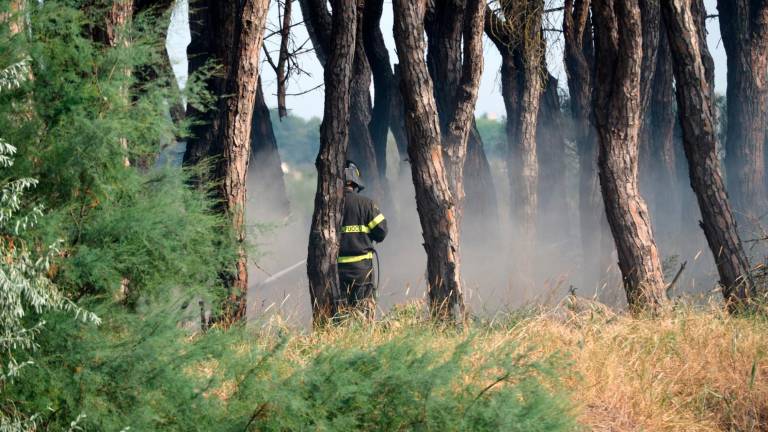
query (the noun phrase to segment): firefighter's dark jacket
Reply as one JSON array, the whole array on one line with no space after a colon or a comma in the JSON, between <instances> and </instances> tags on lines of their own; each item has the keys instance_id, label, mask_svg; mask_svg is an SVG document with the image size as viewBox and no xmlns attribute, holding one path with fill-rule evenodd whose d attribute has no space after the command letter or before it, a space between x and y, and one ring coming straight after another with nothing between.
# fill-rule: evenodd
<instances>
[{"instance_id":1,"label":"firefighter's dark jacket","mask_svg":"<svg viewBox=\"0 0 768 432\"><path fill-rule=\"evenodd\" d=\"M347 189L345 193L345 205L341 233L340 252L338 262L342 264L360 263L372 259L373 241L379 242L383 241L387 234L387 222L375 203L370 199L355 192Z\"/></svg>"}]
</instances>

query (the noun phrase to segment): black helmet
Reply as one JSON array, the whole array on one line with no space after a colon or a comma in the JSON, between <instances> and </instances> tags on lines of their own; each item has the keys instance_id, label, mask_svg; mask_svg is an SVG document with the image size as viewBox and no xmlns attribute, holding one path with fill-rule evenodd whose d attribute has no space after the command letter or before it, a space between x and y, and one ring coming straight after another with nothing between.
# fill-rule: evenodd
<instances>
[{"instance_id":1,"label":"black helmet","mask_svg":"<svg viewBox=\"0 0 768 432\"><path fill-rule=\"evenodd\" d=\"M345 177L345 182L354 184L358 189L359 191L364 190L365 186L361 178L361 174L359 169L355 163L351 161L347 160L345 167L344 173Z\"/></svg>"}]
</instances>

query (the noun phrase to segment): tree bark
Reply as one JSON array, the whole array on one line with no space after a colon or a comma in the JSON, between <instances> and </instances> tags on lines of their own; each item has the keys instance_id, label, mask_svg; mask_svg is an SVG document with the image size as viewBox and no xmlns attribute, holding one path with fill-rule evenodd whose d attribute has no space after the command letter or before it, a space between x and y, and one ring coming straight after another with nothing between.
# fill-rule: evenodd
<instances>
[{"instance_id":1,"label":"tree bark","mask_svg":"<svg viewBox=\"0 0 768 432\"><path fill-rule=\"evenodd\" d=\"M366 0L363 15L363 39L365 54L372 70L374 89L374 100L369 127L369 131L375 154L379 179L386 179L387 163L387 143L393 99L393 93L398 91L391 65L389 55L380 26L380 21L383 10L383 0Z\"/></svg>"},{"instance_id":2,"label":"tree bark","mask_svg":"<svg viewBox=\"0 0 768 432\"><path fill-rule=\"evenodd\" d=\"M211 62L217 67L216 73L207 77L202 86L216 99L213 107L201 106L194 103L188 103L186 116L197 120L190 125L190 135L187 139L186 150L182 162L188 166L196 165L213 154L220 153L220 147L216 143L220 135L222 117L220 113L224 106L223 96L226 90L227 82L231 67L230 53L234 52L235 18L236 14L231 3L212 0L202 0L190 5L190 25L191 41L187 49L190 76L200 72Z\"/></svg>"},{"instance_id":3,"label":"tree bark","mask_svg":"<svg viewBox=\"0 0 768 432\"><path fill-rule=\"evenodd\" d=\"M571 217L568 203L566 187L566 152L564 131L565 127L562 116L560 98L558 91L558 81L552 74L548 74L541 98L538 116L536 138L542 179L539 183L539 189L538 194L541 198L539 202L540 220L550 234L562 239L568 232ZM542 69L546 71L546 65L542 64Z\"/></svg>"},{"instance_id":4,"label":"tree bark","mask_svg":"<svg viewBox=\"0 0 768 432\"><path fill-rule=\"evenodd\" d=\"M593 6L596 41L596 82L593 103L599 140L598 170L607 217L616 246L628 302L632 310L650 309L655 310L664 302L665 290L661 261L653 236L647 207L639 192L637 175L638 161L638 137L641 109L640 83L642 51L642 27L637 0L618 1L608 0L595 0Z\"/></svg>"},{"instance_id":5,"label":"tree bark","mask_svg":"<svg viewBox=\"0 0 768 432\"><path fill-rule=\"evenodd\" d=\"M647 195L651 200L651 211L659 216L654 220L661 221L659 225L668 227L667 232L678 232L680 227L671 222L680 220L679 214L681 210L676 168L674 141L675 113L675 100L673 79L672 60L666 30L662 28L651 87L649 105L641 128L640 161L641 191L646 192L642 185L647 187ZM678 240L668 236L673 241Z\"/></svg>"},{"instance_id":6,"label":"tree bark","mask_svg":"<svg viewBox=\"0 0 768 432\"><path fill-rule=\"evenodd\" d=\"M710 57L705 41L697 29L701 24L697 23L688 0L663 0L662 5L672 55L680 120L683 130L684 149L688 163L691 186L696 194L702 217L700 225L704 232L716 264L726 300L741 302L749 297L753 285L750 276L750 266L740 238L721 174L717 152L717 138L715 124L714 102L703 58Z\"/></svg>"},{"instance_id":7,"label":"tree bark","mask_svg":"<svg viewBox=\"0 0 768 432\"><path fill-rule=\"evenodd\" d=\"M727 58L727 126L725 147L728 191L734 202L734 208L737 212L754 217L763 217L768 209L768 192L766 185L764 149L768 119L768 2L760 0L717 0L721 35Z\"/></svg>"},{"instance_id":8,"label":"tree bark","mask_svg":"<svg viewBox=\"0 0 768 432\"><path fill-rule=\"evenodd\" d=\"M386 178L379 175L377 156L369 129L372 116L372 108L370 96L371 70L366 53L364 43L364 35L368 31L364 26L364 10L365 0L356 0L358 17L356 21L357 33L351 86L350 91L349 156L361 169L362 176L370 193L379 200L385 202L389 200L384 186ZM325 65L326 61L330 35L330 14L327 8L325 0L300 0L300 4L305 21L320 64Z\"/></svg>"},{"instance_id":9,"label":"tree bark","mask_svg":"<svg viewBox=\"0 0 768 432\"><path fill-rule=\"evenodd\" d=\"M245 318L248 282L245 225L246 183L251 144L251 130L259 73L259 60L269 2L268 0L245 0L235 19L234 48L226 90L227 97L224 101L224 109L222 113L221 156L217 164L217 179L220 179L219 192L231 221L238 245L238 255L235 272L229 286L229 297L232 304L229 318L233 320Z\"/></svg>"},{"instance_id":10,"label":"tree bark","mask_svg":"<svg viewBox=\"0 0 768 432\"><path fill-rule=\"evenodd\" d=\"M472 241L476 244L489 245L488 241L499 242L498 233L487 230L487 226L497 226L499 222L499 214L494 181L491 172L491 167L483 147L483 143L474 121L467 142L467 154L464 169L465 199L463 216L462 235L465 241Z\"/></svg>"},{"instance_id":11,"label":"tree bark","mask_svg":"<svg viewBox=\"0 0 768 432\"><path fill-rule=\"evenodd\" d=\"M287 62L289 58L288 47L290 36L293 0L284 0L282 11L282 21L280 29L280 38L281 36L276 72L277 86L278 114L281 119L288 115L286 100L287 86L287 81L288 77L286 72Z\"/></svg>"},{"instance_id":12,"label":"tree bark","mask_svg":"<svg viewBox=\"0 0 768 432\"><path fill-rule=\"evenodd\" d=\"M259 201L263 207L270 209L270 214L279 217L287 217L290 211L290 207L286 191L280 157L270 115L270 111L265 102L260 78L257 87L255 107L253 115L252 128L250 174L250 183L256 187L255 194L260 197Z\"/></svg>"},{"instance_id":13,"label":"tree bark","mask_svg":"<svg viewBox=\"0 0 768 432\"><path fill-rule=\"evenodd\" d=\"M343 198L344 170L349 140L349 130L347 126L350 119L350 85L355 54L357 19L357 6L355 2L340 0L332 0L333 12L327 59L324 70L325 94L324 115L320 130L321 138L320 150L315 164L318 172L318 179L308 248L307 271L315 325L322 325L336 313L336 302L341 300L337 264L339 249L339 233L343 212Z\"/></svg>"},{"instance_id":14,"label":"tree bark","mask_svg":"<svg viewBox=\"0 0 768 432\"><path fill-rule=\"evenodd\" d=\"M592 272L603 271L601 256L607 255L608 251L603 251L600 239L604 234L600 220L604 217L600 209L602 205L602 198L599 192L597 170L597 135L593 123L592 94L594 71L594 45L590 9L591 0L565 0L563 25L564 45L564 59L570 98L570 109L574 124L574 132L579 160L579 218L583 265L583 272L586 276Z\"/></svg>"},{"instance_id":15,"label":"tree bark","mask_svg":"<svg viewBox=\"0 0 768 432\"><path fill-rule=\"evenodd\" d=\"M423 35L426 0L394 0L394 36L400 63L401 91L408 114L405 119L408 136L408 151L416 193L417 207L423 232L424 244L427 254L427 278L430 307L433 317L443 320L451 320L464 313L464 302L461 280L459 250L459 232L455 201L451 193L441 142L441 131L433 84L424 57L425 44Z\"/></svg>"},{"instance_id":16,"label":"tree bark","mask_svg":"<svg viewBox=\"0 0 768 432\"><path fill-rule=\"evenodd\" d=\"M511 201L516 224L520 227L519 234L527 248L533 248L536 236L536 223L538 204L539 165L536 144L536 133L540 100L543 89L543 76L541 68L544 45L541 30L543 7L543 0L526 0L525 2L511 3L512 7L503 8L503 19L490 10L486 15L485 27L486 33L495 44L502 56L501 76L502 95L507 113L507 141L508 147L507 164L512 194Z\"/></svg>"}]
</instances>

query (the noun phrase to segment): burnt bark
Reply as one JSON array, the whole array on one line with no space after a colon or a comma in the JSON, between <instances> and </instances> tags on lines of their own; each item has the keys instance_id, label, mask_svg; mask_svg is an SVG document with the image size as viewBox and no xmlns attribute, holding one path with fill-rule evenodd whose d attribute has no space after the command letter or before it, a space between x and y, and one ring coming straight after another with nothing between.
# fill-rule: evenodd
<instances>
[{"instance_id":1,"label":"burnt bark","mask_svg":"<svg viewBox=\"0 0 768 432\"><path fill-rule=\"evenodd\" d=\"M339 235L343 212L343 198L344 170L349 140L349 130L347 126L350 119L350 85L355 52L358 14L356 2L332 0L333 11L326 63L324 69L325 96L324 115L320 130L321 140L320 150L315 163L318 174L317 187L308 248L307 271L315 325L322 325L337 312L337 303L342 299L339 287L337 260L339 253Z\"/></svg>"},{"instance_id":2,"label":"burnt bark","mask_svg":"<svg viewBox=\"0 0 768 432\"><path fill-rule=\"evenodd\" d=\"M718 158L713 95L703 59L710 56L705 39L701 39L700 24L696 20L688 0L663 0L662 5L672 56L676 86L676 94L683 133L683 142L688 165L691 185L697 197L702 219L700 223L714 257L725 299L739 302L747 299L751 291L750 265L738 233L735 219L725 189Z\"/></svg>"},{"instance_id":3,"label":"burnt bark","mask_svg":"<svg viewBox=\"0 0 768 432\"><path fill-rule=\"evenodd\" d=\"M280 157L270 115L270 111L266 104L262 88L261 79L258 80L256 99L252 123L251 156L249 179L249 183L255 186L254 192L262 206L270 210L270 216L285 217L289 215L290 207L286 191Z\"/></svg>"},{"instance_id":4,"label":"burnt bark","mask_svg":"<svg viewBox=\"0 0 768 432\"><path fill-rule=\"evenodd\" d=\"M427 256L427 275L430 310L436 319L451 320L464 313L464 302L461 280L459 246L459 230L455 199L451 192L443 155L440 123L433 85L424 56L425 46L423 25L427 1L394 0L394 33L400 65L401 91L408 114L405 119L408 136L408 151L416 194L417 208L421 224Z\"/></svg>"},{"instance_id":5,"label":"burnt bark","mask_svg":"<svg viewBox=\"0 0 768 432\"><path fill-rule=\"evenodd\" d=\"M640 85L642 50L642 26L637 0L620 1L606 0L594 0L593 5L595 30L596 62L595 90L593 104L599 140L598 170L607 219L614 238L628 302L632 310L650 309L655 311L665 300L665 290L661 261L654 239L647 207L639 191L637 174L638 164L638 138L641 116L641 104Z\"/></svg>"},{"instance_id":6,"label":"burnt bark","mask_svg":"<svg viewBox=\"0 0 768 432\"><path fill-rule=\"evenodd\" d=\"M766 186L765 163L765 151L766 125L768 121L768 2L760 0L717 0L721 35L727 58L727 126L725 147L726 151L726 168L728 191L733 200L734 210L750 217L762 217L768 209L768 190Z\"/></svg>"},{"instance_id":7,"label":"burnt bark","mask_svg":"<svg viewBox=\"0 0 768 432\"><path fill-rule=\"evenodd\" d=\"M543 0L527 0L523 2L513 3L502 9L502 17L489 10L486 16L485 31L502 55L501 75L502 95L507 113L507 164L512 194L511 200L514 218L519 227L519 235L527 247L532 247L536 236L536 223L538 203L539 164L536 145L536 133L540 101L544 83L543 74L541 68L544 46L541 30L543 7Z\"/></svg>"}]
</instances>

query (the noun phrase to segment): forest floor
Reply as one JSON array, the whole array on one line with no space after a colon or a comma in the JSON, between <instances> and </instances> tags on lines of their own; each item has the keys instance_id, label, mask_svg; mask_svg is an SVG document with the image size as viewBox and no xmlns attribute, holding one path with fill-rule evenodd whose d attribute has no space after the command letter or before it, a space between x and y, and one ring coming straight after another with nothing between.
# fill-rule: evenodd
<instances>
[{"instance_id":1,"label":"forest floor","mask_svg":"<svg viewBox=\"0 0 768 432\"><path fill-rule=\"evenodd\" d=\"M546 381L545 386L561 387L569 400L570 412L585 429L599 431L763 431L768 423L768 321L763 317L733 317L724 312L720 305L696 306L679 305L659 317L638 318L615 312L598 303L567 299L555 308L529 310L476 321L461 331L437 331L425 320L423 304L413 303L397 307L374 324L350 323L310 334L289 330L277 316L263 326L258 344L264 349L286 334L292 335L286 343L284 355L296 365L310 362L318 354L333 349L375 350L382 345L418 334L421 348L432 349L445 353L467 341L472 345L471 354L464 360L470 363L463 381L473 380L472 366L502 352L524 363L556 358L560 360L546 364L555 368L556 379Z\"/></svg>"}]
</instances>

